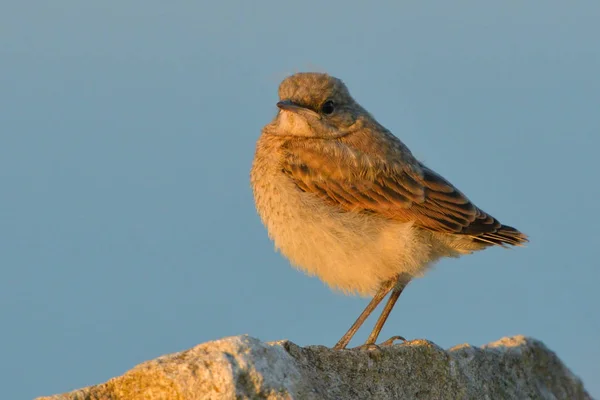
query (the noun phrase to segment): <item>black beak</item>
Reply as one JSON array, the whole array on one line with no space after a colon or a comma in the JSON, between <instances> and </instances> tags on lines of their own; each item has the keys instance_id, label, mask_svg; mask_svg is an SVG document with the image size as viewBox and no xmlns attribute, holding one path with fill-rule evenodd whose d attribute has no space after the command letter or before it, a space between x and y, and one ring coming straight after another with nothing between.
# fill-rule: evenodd
<instances>
[{"instance_id":1,"label":"black beak","mask_svg":"<svg viewBox=\"0 0 600 400\"><path fill-rule=\"evenodd\" d=\"M305 107L295 103L289 99L285 99L277 102L277 107L282 110L289 111L302 115L306 117L311 117L315 118L320 119L320 115L311 109Z\"/></svg>"},{"instance_id":2,"label":"black beak","mask_svg":"<svg viewBox=\"0 0 600 400\"><path fill-rule=\"evenodd\" d=\"M277 107L283 110L295 111L299 108L304 108L287 99L283 100L282 100L277 103Z\"/></svg>"}]
</instances>

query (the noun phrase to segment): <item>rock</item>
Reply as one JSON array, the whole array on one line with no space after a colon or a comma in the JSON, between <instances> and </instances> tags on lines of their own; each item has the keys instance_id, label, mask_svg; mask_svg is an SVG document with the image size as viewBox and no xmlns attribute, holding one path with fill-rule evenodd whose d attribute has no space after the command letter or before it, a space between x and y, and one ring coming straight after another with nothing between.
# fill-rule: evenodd
<instances>
[{"instance_id":1,"label":"rock","mask_svg":"<svg viewBox=\"0 0 600 400\"><path fill-rule=\"evenodd\" d=\"M50 400L142 399L146 400L271 399L529 399L591 399L580 380L542 342L521 336L502 339L479 348L466 345L457 346L447 351L428 341L417 340L383 348L337 351L321 346L300 347L288 341L265 343L248 336L236 336L202 344L185 351L164 356L142 363L126 373L105 383L64 394L39 398Z\"/></svg>"}]
</instances>

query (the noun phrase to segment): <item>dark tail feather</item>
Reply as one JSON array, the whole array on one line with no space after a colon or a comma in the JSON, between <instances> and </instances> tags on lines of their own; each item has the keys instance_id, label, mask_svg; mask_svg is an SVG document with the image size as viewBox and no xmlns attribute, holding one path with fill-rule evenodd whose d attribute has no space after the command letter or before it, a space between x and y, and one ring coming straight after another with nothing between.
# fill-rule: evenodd
<instances>
[{"instance_id":1,"label":"dark tail feather","mask_svg":"<svg viewBox=\"0 0 600 400\"><path fill-rule=\"evenodd\" d=\"M525 243L529 241L527 236L511 226L502 225L494 232L484 233L477 236L474 236L474 240L494 245L499 245L505 247L508 245L521 246Z\"/></svg>"}]
</instances>

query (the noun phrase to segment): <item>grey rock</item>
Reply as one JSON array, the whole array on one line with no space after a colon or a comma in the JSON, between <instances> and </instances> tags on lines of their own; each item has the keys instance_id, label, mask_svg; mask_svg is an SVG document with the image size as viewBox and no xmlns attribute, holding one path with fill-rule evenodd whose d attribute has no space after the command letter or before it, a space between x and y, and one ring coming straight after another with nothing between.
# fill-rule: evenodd
<instances>
[{"instance_id":1,"label":"grey rock","mask_svg":"<svg viewBox=\"0 0 600 400\"><path fill-rule=\"evenodd\" d=\"M265 343L248 336L236 336L202 344L185 351L164 356L142 363L126 373L107 382L68 393L39 398L50 400L122 400L262 399L540 399L591 399L580 380L542 342L521 336L503 339L478 348L463 344L447 351L426 340L416 340L384 348L356 349L337 351L321 346L300 347L288 341Z\"/></svg>"}]
</instances>

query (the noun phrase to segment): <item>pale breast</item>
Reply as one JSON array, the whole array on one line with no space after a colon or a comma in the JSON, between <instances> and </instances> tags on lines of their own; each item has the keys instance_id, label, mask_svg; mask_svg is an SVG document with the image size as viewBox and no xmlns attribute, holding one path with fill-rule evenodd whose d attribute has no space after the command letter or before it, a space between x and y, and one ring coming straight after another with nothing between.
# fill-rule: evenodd
<instances>
[{"instance_id":1,"label":"pale breast","mask_svg":"<svg viewBox=\"0 0 600 400\"><path fill-rule=\"evenodd\" d=\"M316 275L331 287L342 291L368 295L376 291L382 281L392 278L403 272L415 276L421 275L430 263L442 255L437 253L428 233L413 227L411 223L400 223L369 214L347 212L338 207L327 204L311 194L303 192L277 167L276 152L261 149L259 145L251 174L252 187L258 212L278 250L288 258L292 264L310 275Z\"/></svg>"}]
</instances>

